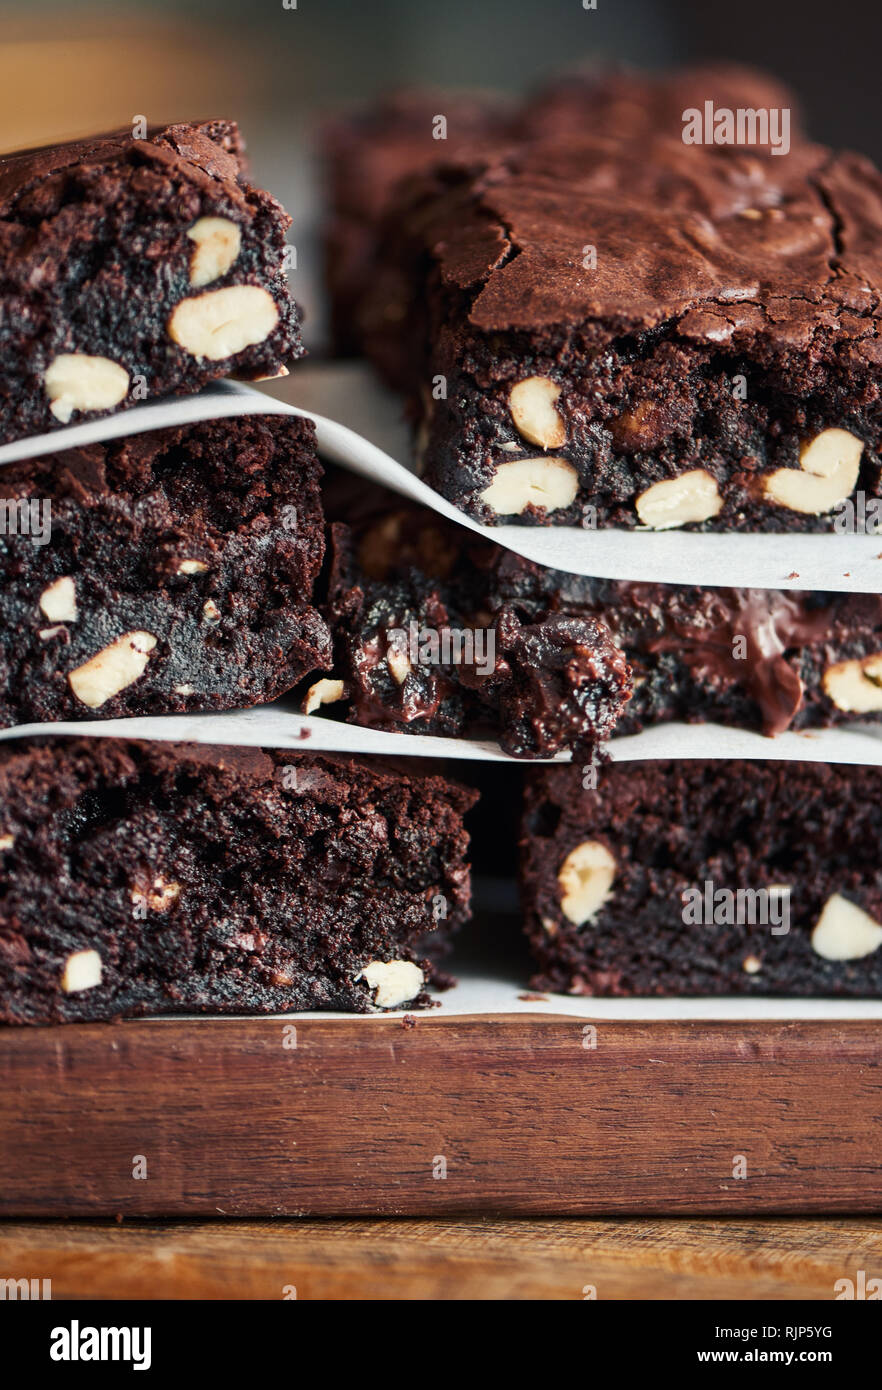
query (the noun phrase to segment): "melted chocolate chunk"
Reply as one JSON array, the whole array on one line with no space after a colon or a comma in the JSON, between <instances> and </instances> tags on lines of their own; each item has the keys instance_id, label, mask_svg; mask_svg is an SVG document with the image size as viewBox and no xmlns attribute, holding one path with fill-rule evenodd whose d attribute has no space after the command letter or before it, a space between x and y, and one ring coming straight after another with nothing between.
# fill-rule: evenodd
<instances>
[{"instance_id":1,"label":"melted chocolate chunk","mask_svg":"<svg viewBox=\"0 0 882 1390\"><path fill-rule=\"evenodd\" d=\"M386 729L452 736L495 737L506 752L523 757L549 756L567 750L592 761L599 742L608 737L626 706L631 690L630 669L607 626L593 615L557 612L552 603L521 603L494 589L494 547L479 544L472 553L464 533L418 508L391 508L384 493L357 482L363 508L372 492L382 511L375 520L331 525L331 565L326 615L334 636L334 676L343 681L343 698L330 711L345 707L350 721ZM353 484L341 480L343 497L352 497ZM331 490L330 515L338 514ZM341 512L353 515L345 500Z\"/></svg>"}]
</instances>

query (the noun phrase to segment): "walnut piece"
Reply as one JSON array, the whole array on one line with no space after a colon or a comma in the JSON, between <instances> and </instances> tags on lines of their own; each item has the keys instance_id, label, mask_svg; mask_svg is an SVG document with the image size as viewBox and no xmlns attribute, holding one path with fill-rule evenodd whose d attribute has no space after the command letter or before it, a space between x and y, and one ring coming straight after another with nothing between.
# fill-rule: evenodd
<instances>
[{"instance_id":1,"label":"walnut piece","mask_svg":"<svg viewBox=\"0 0 882 1390\"><path fill-rule=\"evenodd\" d=\"M98 708L142 676L147 666L150 654L157 644L157 638L148 632L133 631L123 635L85 663L68 674L68 682L76 698L90 708Z\"/></svg>"}]
</instances>

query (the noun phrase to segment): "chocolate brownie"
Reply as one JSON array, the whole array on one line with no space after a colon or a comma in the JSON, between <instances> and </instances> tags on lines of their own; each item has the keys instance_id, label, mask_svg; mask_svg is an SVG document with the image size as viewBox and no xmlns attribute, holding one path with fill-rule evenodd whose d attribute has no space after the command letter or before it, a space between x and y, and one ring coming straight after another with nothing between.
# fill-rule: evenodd
<instances>
[{"instance_id":1,"label":"chocolate brownie","mask_svg":"<svg viewBox=\"0 0 882 1390\"><path fill-rule=\"evenodd\" d=\"M482 542L471 548L472 534L442 521L428 510L403 504L382 489L338 473L327 493L331 552L325 612L333 634L334 662L331 674L311 683L303 704L305 712L346 709L350 721L392 731L496 738L505 752L524 757L550 756L569 749L593 759L597 744L612 732L633 688L627 663L604 623L588 613L556 611L551 603L519 604L496 587L493 566L505 562L505 551Z\"/></svg>"},{"instance_id":2,"label":"chocolate brownie","mask_svg":"<svg viewBox=\"0 0 882 1390\"><path fill-rule=\"evenodd\" d=\"M233 373L254 378L278 374L287 360L302 355L298 313L287 285L285 235L291 219L271 195L250 185L245 176L242 138L234 122L214 120L149 128L140 139L128 130L4 156L0 165L0 443L127 407L146 397L194 392L211 379Z\"/></svg>"},{"instance_id":3,"label":"chocolate brownie","mask_svg":"<svg viewBox=\"0 0 882 1390\"><path fill-rule=\"evenodd\" d=\"M528 772L522 839L522 891L528 937L540 971L538 987L587 995L741 994L869 997L882 995L882 892L878 848L882 809L882 783L876 768L805 763L683 761L613 765L601 769L595 788L576 766L537 768Z\"/></svg>"},{"instance_id":4,"label":"chocolate brownie","mask_svg":"<svg viewBox=\"0 0 882 1390\"><path fill-rule=\"evenodd\" d=\"M486 523L772 531L830 531L836 505L860 492L873 497L879 490L882 405L878 332L882 313L882 176L866 159L795 141L787 154L758 154L756 146L690 144L659 132L634 143L603 135L573 135L519 144L506 154L454 161L406 181L392 199L381 233L382 261L362 314L368 351L392 383L406 391L418 427L418 451L423 478L449 500Z\"/></svg>"},{"instance_id":5,"label":"chocolate brownie","mask_svg":"<svg viewBox=\"0 0 882 1390\"><path fill-rule=\"evenodd\" d=\"M507 143L584 133L604 135L635 146L660 130L680 137L683 111L712 101L717 108L787 108L791 113L791 138L800 138L799 121L792 93L765 75L733 64L706 64L656 76L619 68L592 68L559 74L523 102L504 101L497 93L403 89L383 94L375 103L327 122L323 130L322 153L330 217L325 240L326 280L331 303L333 345L338 354L347 355L361 351L360 310L377 269L379 229L393 190L403 178L443 162L499 149Z\"/></svg>"},{"instance_id":6,"label":"chocolate brownie","mask_svg":"<svg viewBox=\"0 0 882 1390\"><path fill-rule=\"evenodd\" d=\"M424 937L445 935L468 918L470 885L463 815L476 799L473 793L443 778L366 759L272 751L97 739L42 739L4 743L0 749L0 859L0 1020L17 1023L61 1022L201 1011L232 1013L325 1009L359 1012L428 1002L424 990L432 968L424 958Z\"/></svg>"},{"instance_id":7,"label":"chocolate brownie","mask_svg":"<svg viewBox=\"0 0 882 1390\"><path fill-rule=\"evenodd\" d=\"M234 708L269 700L293 686L303 675L330 662L330 635L312 600L324 553L323 519L313 422L299 417L252 416L144 433L0 467L0 726L22 723Z\"/></svg>"},{"instance_id":8,"label":"chocolate brownie","mask_svg":"<svg viewBox=\"0 0 882 1390\"><path fill-rule=\"evenodd\" d=\"M662 721L719 722L769 733L882 717L882 595L710 588L605 580L567 574L537 565L384 490L331 469L325 492L333 561L327 615L334 634L333 675L314 688L313 707L380 727L443 734L471 734L487 728L510 752L556 752L589 736L598 711L577 710L578 686L557 692L571 722L559 725L551 739L538 719L533 737L523 738L524 718L511 723L505 641L507 633L579 632L586 623L605 630L626 658L633 680L633 695L616 709L614 685L609 688L599 731L626 734ZM486 681L475 680L470 664L436 661L429 646L410 641L411 623L419 633L436 629L493 634L500 674ZM548 673L537 656L537 669L522 672L517 695L528 711L532 699L548 707ZM419 664L410 660L413 646L423 654Z\"/></svg>"},{"instance_id":9,"label":"chocolate brownie","mask_svg":"<svg viewBox=\"0 0 882 1390\"><path fill-rule=\"evenodd\" d=\"M485 146L513 133L514 112L505 102L491 94L403 89L387 93L370 106L328 120L322 132L322 153L329 215L324 242L325 274L330 300L333 349L340 355L351 355L360 351L359 314L364 294L374 272L378 226L392 190L400 179L435 162L440 156Z\"/></svg>"}]
</instances>

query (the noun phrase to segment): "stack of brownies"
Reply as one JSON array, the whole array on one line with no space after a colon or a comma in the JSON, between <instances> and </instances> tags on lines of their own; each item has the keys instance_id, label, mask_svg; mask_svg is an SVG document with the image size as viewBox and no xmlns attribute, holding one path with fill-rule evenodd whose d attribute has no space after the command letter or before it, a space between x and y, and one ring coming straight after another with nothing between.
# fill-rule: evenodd
<instances>
[{"instance_id":1,"label":"stack of brownies","mask_svg":"<svg viewBox=\"0 0 882 1390\"><path fill-rule=\"evenodd\" d=\"M520 861L524 919L544 988L587 994L735 993L868 996L882 992L882 794L873 768L764 760L683 761L609 764L605 740L662 721L713 721L767 734L878 718L882 709L882 597L597 580L546 568L355 475L320 469L309 419L260 413L40 452L1 467L0 710L3 726L240 708L287 697L306 713L397 732L493 738L515 758L570 760L526 771ZM443 497L483 524L782 532L831 532L843 503L878 495L882 428L882 176L864 160L808 143L788 93L754 74L727 67L651 79L622 73L568 78L513 108L483 98L401 94L328 130L327 274L338 350L364 354L406 398L421 476ZM371 1010L426 1004L440 947L469 917L468 788L419 762L112 738L19 736L0 744L0 1020L42 1022L195 1011ZM284 271L287 214L247 181L237 127L214 121L108 136L0 159L0 446L229 377L279 376L303 351ZM746 141L684 142L684 117L709 111L753 114Z\"/></svg>"},{"instance_id":2,"label":"stack of brownies","mask_svg":"<svg viewBox=\"0 0 882 1390\"><path fill-rule=\"evenodd\" d=\"M474 794L422 769L411 772L364 759L116 739L39 737L0 745L0 1017L9 1023L99 1019L150 1012L384 1008L422 999L429 968L422 938L453 930L468 914L469 877L463 816ZM1 471L8 520L2 547L0 706L3 725L238 708L269 701L332 664L332 637L316 591L326 549L314 425L306 419L255 414L34 455ZM153 129L143 140L122 134L11 156L0 163L0 426L3 444L166 394L192 392L220 376L271 377L302 354L298 316L284 272L287 215L274 199L246 182L239 131L227 121Z\"/></svg>"}]
</instances>

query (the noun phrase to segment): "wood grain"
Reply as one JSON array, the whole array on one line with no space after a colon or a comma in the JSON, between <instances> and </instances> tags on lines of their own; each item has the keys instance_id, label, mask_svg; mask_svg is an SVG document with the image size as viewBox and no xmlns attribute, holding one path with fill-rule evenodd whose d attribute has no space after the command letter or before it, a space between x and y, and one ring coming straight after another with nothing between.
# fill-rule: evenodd
<instances>
[{"instance_id":1,"label":"wood grain","mask_svg":"<svg viewBox=\"0 0 882 1390\"><path fill-rule=\"evenodd\" d=\"M831 1300L836 1281L863 1271L882 1273L882 1222L869 1220L760 1220L749 1221L530 1219L513 1220L377 1220L184 1223L161 1226L38 1224L0 1226L0 1273L51 1277L53 1299L283 1299L382 1299L584 1299L593 1288L598 1300L652 1299Z\"/></svg>"},{"instance_id":2,"label":"wood grain","mask_svg":"<svg viewBox=\"0 0 882 1390\"><path fill-rule=\"evenodd\" d=\"M882 1029L871 1023L600 1023L594 1048L586 1048L583 1021L542 1017L438 1019L422 1016L409 1028L397 1020L310 1020L296 1024L296 1048L284 1021L241 1019L8 1029L0 1033L0 1214L8 1216L217 1216L497 1213L568 1214L876 1213L882 1211Z\"/></svg>"}]
</instances>

